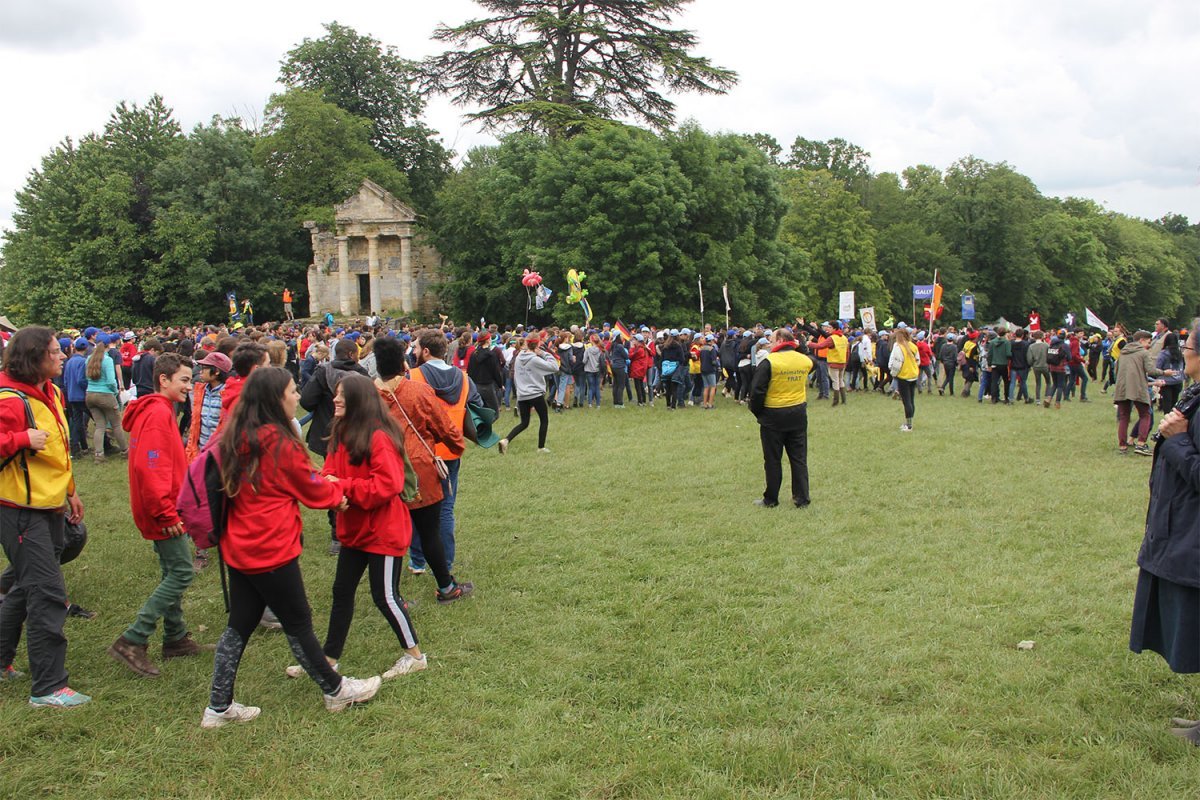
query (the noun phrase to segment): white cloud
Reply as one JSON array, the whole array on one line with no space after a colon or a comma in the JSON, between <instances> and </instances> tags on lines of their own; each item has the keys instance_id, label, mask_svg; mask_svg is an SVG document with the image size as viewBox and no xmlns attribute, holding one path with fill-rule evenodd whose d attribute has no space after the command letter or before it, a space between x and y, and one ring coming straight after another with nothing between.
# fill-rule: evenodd
<instances>
[{"instance_id":1,"label":"white cloud","mask_svg":"<svg viewBox=\"0 0 1200 800\"><path fill-rule=\"evenodd\" d=\"M1031 178L1045 194L1090 196L1113 210L1153 219L1173 211L1200 222L1200 95L1193 86L1200 69L1200 5L1191 0L1151 0L1133 5L1119 0L1013 0L970 3L930 0L905 3L860 0L824 5L774 0L747 3L695 0L678 23L698 32L700 53L740 73L741 82L728 96L677 96L678 120L693 118L706 129L772 133L786 149L794 137L848 139L871 152L875 171L898 171L917 162L943 167L966 155L1008 163ZM217 114L261 114L286 51L333 19L395 46L404 57L418 58L441 48L428 37L438 22L455 23L483 13L469 0L392 4L347 0L335 6L304 0L286 5L211 0L204 5L128 0L41 0L0 6L0 71L21 78L5 84L12 123L0 130L0 227L6 226L26 174L62 138L100 129L119 100L143 102L155 91L162 94L186 129ZM441 100L430 103L427 120L459 154L492 138L462 122L462 111Z\"/></svg>"}]
</instances>

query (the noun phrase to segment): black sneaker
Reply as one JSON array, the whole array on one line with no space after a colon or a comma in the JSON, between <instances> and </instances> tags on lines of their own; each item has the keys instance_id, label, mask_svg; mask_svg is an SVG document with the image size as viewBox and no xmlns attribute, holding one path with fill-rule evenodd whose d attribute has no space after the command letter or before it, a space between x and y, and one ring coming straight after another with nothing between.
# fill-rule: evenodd
<instances>
[{"instance_id":1,"label":"black sneaker","mask_svg":"<svg viewBox=\"0 0 1200 800\"><path fill-rule=\"evenodd\" d=\"M754 505L759 507L768 508L773 508L778 506L780 504L776 501L774 502L768 501L762 498L757 498L759 499L754 500Z\"/></svg>"},{"instance_id":2,"label":"black sneaker","mask_svg":"<svg viewBox=\"0 0 1200 800\"><path fill-rule=\"evenodd\" d=\"M1143 444L1139 444L1134 447L1134 451L1137 455L1146 456L1151 456L1153 455L1152 451L1148 445Z\"/></svg>"},{"instance_id":3,"label":"black sneaker","mask_svg":"<svg viewBox=\"0 0 1200 800\"><path fill-rule=\"evenodd\" d=\"M470 582L461 582L456 584L449 591L443 592L439 589L437 592L437 602L443 605L447 605L461 599L473 594L473 584Z\"/></svg>"},{"instance_id":4,"label":"black sneaker","mask_svg":"<svg viewBox=\"0 0 1200 800\"><path fill-rule=\"evenodd\" d=\"M98 612L87 609L75 603L69 603L67 611L69 617L76 617L84 619L93 619L98 616Z\"/></svg>"}]
</instances>

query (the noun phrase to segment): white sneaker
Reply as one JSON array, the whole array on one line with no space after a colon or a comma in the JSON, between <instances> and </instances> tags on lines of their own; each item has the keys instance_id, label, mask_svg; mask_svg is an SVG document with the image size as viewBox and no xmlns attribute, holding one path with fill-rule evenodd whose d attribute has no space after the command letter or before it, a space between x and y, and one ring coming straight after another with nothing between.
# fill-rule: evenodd
<instances>
[{"instance_id":1,"label":"white sneaker","mask_svg":"<svg viewBox=\"0 0 1200 800\"><path fill-rule=\"evenodd\" d=\"M404 653L395 663L393 666L382 674L383 680L389 680L399 676L425 670L427 667L427 658L425 653L419 659L415 658L408 653Z\"/></svg>"},{"instance_id":2,"label":"white sneaker","mask_svg":"<svg viewBox=\"0 0 1200 800\"><path fill-rule=\"evenodd\" d=\"M899 430L902 432L912 432L912 427L906 424L902 424Z\"/></svg>"},{"instance_id":3,"label":"white sneaker","mask_svg":"<svg viewBox=\"0 0 1200 800\"><path fill-rule=\"evenodd\" d=\"M505 454L508 448L509 442L507 438L499 439L498 446L498 450L501 455Z\"/></svg>"},{"instance_id":4,"label":"white sneaker","mask_svg":"<svg viewBox=\"0 0 1200 800\"><path fill-rule=\"evenodd\" d=\"M301 665L290 665L285 670L285 674L290 678L298 678L303 677L308 674ZM330 665L334 671L338 671L338 662L332 662Z\"/></svg>"},{"instance_id":5,"label":"white sneaker","mask_svg":"<svg viewBox=\"0 0 1200 800\"><path fill-rule=\"evenodd\" d=\"M381 676L375 676L365 679L360 679L349 677L343 677L342 683L337 693L324 695L325 707L331 712L338 712L353 704L365 702L373 698L379 689L382 681Z\"/></svg>"},{"instance_id":6,"label":"white sneaker","mask_svg":"<svg viewBox=\"0 0 1200 800\"><path fill-rule=\"evenodd\" d=\"M551 452L548 448L542 447L537 450L538 453L548 454Z\"/></svg>"},{"instance_id":7,"label":"white sneaker","mask_svg":"<svg viewBox=\"0 0 1200 800\"><path fill-rule=\"evenodd\" d=\"M211 729L220 727L231 722L247 722L256 718L261 712L260 707L246 706L234 701L224 712L217 712L207 706L202 716L201 729Z\"/></svg>"}]
</instances>

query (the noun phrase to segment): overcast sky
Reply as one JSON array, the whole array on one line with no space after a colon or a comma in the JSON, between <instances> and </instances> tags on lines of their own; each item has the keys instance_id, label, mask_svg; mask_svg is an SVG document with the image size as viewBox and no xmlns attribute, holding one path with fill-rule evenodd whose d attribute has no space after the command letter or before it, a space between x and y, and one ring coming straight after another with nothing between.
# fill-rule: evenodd
<instances>
[{"instance_id":1,"label":"overcast sky","mask_svg":"<svg viewBox=\"0 0 1200 800\"><path fill-rule=\"evenodd\" d=\"M943 168L965 155L1006 162L1031 178L1046 195L1090 197L1111 210L1152 219L1173 211L1200 222L1200 4L1197 0L1010 0L813 3L788 0L696 0L677 21L699 35L698 53L740 73L740 84L724 97L677 96L678 120L693 118L707 131L768 132L787 148L797 135L812 139L845 138L870 152L873 171L896 171L921 162ZM305 37L319 38L322 23L336 19L416 59L441 49L428 37L438 22L455 24L483 12L469 0L230 2L180 3L145 0L0 0L0 73L5 76L6 123L0 129L0 228L9 227L16 191L60 139L98 131L121 99L141 103L155 92L162 94L186 130L216 114L257 118L273 91L281 57ZM457 153L494 140L462 120L462 110L434 100L425 118Z\"/></svg>"}]
</instances>

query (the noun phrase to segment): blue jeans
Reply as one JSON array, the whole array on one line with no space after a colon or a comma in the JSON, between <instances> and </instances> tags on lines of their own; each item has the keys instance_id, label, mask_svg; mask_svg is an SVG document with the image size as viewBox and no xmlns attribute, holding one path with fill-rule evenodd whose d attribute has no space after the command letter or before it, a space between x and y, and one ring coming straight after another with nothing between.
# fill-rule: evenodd
<instances>
[{"instance_id":1,"label":"blue jeans","mask_svg":"<svg viewBox=\"0 0 1200 800\"><path fill-rule=\"evenodd\" d=\"M826 360L822 359L816 359L817 371L818 373L817 378L818 398L821 399L827 398L829 394L830 384L828 372L828 364Z\"/></svg>"},{"instance_id":2,"label":"blue jeans","mask_svg":"<svg viewBox=\"0 0 1200 800\"><path fill-rule=\"evenodd\" d=\"M564 402L568 386L573 385L574 380L572 375L565 375L560 373L557 377L556 403L561 406Z\"/></svg>"},{"instance_id":3,"label":"blue jeans","mask_svg":"<svg viewBox=\"0 0 1200 800\"><path fill-rule=\"evenodd\" d=\"M1073 392L1075 378L1079 378L1079 389L1081 402L1087 399L1087 388L1089 377L1085 368L1081 363L1071 366L1069 377L1069 391Z\"/></svg>"},{"instance_id":4,"label":"blue jeans","mask_svg":"<svg viewBox=\"0 0 1200 800\"><path fill-rule=\"evenodd\" d=\"M980 374L979 387L977 399L980 400L989 393L992 371L981 371Z\"/></svg>"},{"instance_id":5,"label":"blue jeans","mask_svg":"<svg viewBox=\"0 0 1200 800\"><path fill-rule=\"evenodd\" d=\"M511 373L506 375L503 400L503 404L506 408L510 406L511 395L513 390L513 378Z\"/></svg>"},{"instance_id":6,"label":"blue jeans","mask_svg":"<svg viewBox=\"0 0 1200 800\"><path fill-rule=\"evenodd\" d=\"M455 533L454 510L458 488L458 482L461 459L449 459L445 462L449 471L449 477L441 482L444 496L440 511L440 534L443 544L448 569L452 566L455 554ZM419 538L414 536L409 547L410 562L413 568L424 568L426 563Z\"/></svg>"},{"instance_id":7,"label":"blue jeans","mask_svg":"<svg viewBox=\"0 0 1200 800\"><path fill-rule=\"evenodd\" d=\"M590 405L594 402L597 407L600 405L600 372L585 372L586 388L586 397L585 404Z\"/></svg>"},{"instance_id":8,"label":"blue jeans","mask_svg":"<svg viewBox=\"0 0 1200 800\"><path fill-rule=\"evenodd\" d=\"M1009 395L1014 402L1024 399L1030 399L1027 388L1028 368L1020 369L1013 368L1011 372ZM1019 382L1021 388L1015 394L1014 391Z\"/></svg>"}]
</instances>

